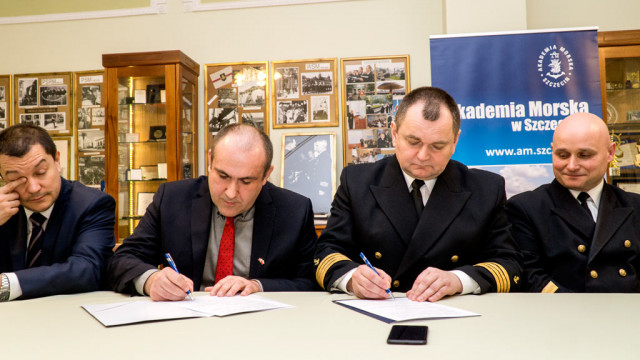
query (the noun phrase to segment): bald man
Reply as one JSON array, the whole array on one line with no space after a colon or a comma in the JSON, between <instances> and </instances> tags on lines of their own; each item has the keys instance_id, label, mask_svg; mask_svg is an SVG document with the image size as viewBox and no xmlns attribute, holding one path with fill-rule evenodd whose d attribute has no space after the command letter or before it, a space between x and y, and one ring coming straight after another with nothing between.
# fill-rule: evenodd
<instances>
[{"instance_id":1,"label":"bald man","mask_svg":"<svg viewBox=\"0 0 640 360\"><path fill-rule=\"evenodd\" d=\"M640 195L626 192L605 182L604 177L610 162L614 157L616 145L610 139L607 126L598 116L587 113L575 113L563 120L556 129L551 143L553 168L555 180L534 190L514 196L507 201L507 213L512 225L513 236L520 246L525 260L524 265L525 287L532 292L640 292Z\"/></svg>"}]
</instances>

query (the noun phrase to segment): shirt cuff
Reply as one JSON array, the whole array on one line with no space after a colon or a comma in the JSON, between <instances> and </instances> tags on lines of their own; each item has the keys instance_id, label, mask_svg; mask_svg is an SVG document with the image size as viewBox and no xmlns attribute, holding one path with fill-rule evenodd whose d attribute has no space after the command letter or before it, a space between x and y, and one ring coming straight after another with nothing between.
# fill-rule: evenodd
<instances>
[{"instance_id":1,"label":"shirt cuff","mask_svg":"<svg viewBox=\"0 0 640 360\"><path fill-rule=\"evenodd\" d=\"M156 269L150 269L145 272L141 275L133 279L135 287L135 288L138 294L145 296L144 290L144 286L149 277L154 273L160 270Z\"/></svg>"},{"instance_id":2,"label":"shirt cuff","mask_svg":"<svg viewBox=\"0 0 640 360\"><path fill-rule=\"evenodd\" d=\"M14 300L22 295L22 292L20 284L18 279L15 273L11 272L12 273L4 273L7 277L9 281L9 284L10 288L8 301L10 301Z\"/></svg>"},{"instance_id":3,"label":"shirt cuff","mask_svg":"<svg viewBox=\"0 0 640 360\"><path fill-rule=\"evenodd\" d=\"M357 269L358 268L354 268L339 278L334 282L329 290L330 291L334 291L339 290L347 294L352 295L353 295L353 292L349 292L347 289L347 285L348 283L351 279L353 274Z\"/></svg>"},{"instance_id":4,"label":"shirt cuff","mask_svg":"<svg viewBox=\"0 0 640 360\"><path fill-rule=\"evenodd\" d=\"M461 295L470 294L480 294L481 290L479 284L474 280L470 276L464 272L459 270L452 270L450 272L457 276L461 282L462 286L462 290Z\"/></svg>"}]
</instances>

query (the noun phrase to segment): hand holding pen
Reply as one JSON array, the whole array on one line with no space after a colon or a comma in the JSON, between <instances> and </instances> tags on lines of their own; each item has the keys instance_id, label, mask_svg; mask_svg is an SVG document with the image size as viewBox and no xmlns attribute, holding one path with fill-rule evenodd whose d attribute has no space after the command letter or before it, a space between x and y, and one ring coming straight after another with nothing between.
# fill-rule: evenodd
<instances>
[{"instance_id":1,"label":"hand holding pen","mask_svg":"<svg viewBox=\"0 0 640 360\"><path fill-rule=\"evenodd\" d=\"M166 252L165 257L170 267L178 274L180 274L174 261L169 253L167 253ZM193 298L192 294L190 290L187 290L187 294L190 299L193 300Z\"/></svg>"},{"instance_id":2,"label":"hand holding pen","mask_svg":"<svg viewBox=\"0 0 640 360\"><path fill-rule=\"evenodd\" d=\"M361 265L353 274L348 290L353 291L355 295L361 298L378 299L390 298L395 299L391 293L389 288L392 278L383 271L374 268L364 255L362 252L360 255L366 265Z\"/></svg>"}]
</instances>

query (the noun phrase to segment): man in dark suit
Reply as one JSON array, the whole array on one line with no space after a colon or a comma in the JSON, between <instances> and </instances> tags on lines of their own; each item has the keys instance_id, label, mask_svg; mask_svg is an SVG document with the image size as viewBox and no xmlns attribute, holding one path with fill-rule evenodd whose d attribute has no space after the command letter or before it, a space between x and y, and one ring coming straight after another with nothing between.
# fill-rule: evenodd
<instances>
[{"instance_id":1,"label":"man in dark suit","mask_svg":"<svg viewBox=\"0 0 640 360\"><path fill-rule=\"evenodd\" d=\"M85 292L98 290L107 258L111 256L114 243L114 220L115 202L111 197L97 190L61 178L59 156L53 141L45 130L34 125L20 124L8 128L0 133L0 174L7 184L0 188L0 269L1 275L0 301L33 298L57 294Z\"/></svg>"},{"instance_id":2,"label":"man in dark suit","mask_svg":"<svg viewBox=\"0 0 640 360\"><path fill-rule=\"evenodd\" d=\"M505 199L504 181L500 176L480 170L471 170L462 164L450 159L459 138L460 116L457 105L451 96L441 89L425 87L414 90L403 99L392 127L392 140L397 154L372 164L349 166L343 170L340 185L335 195L328 223L318 242L315 258L317 282L326 290L341 290L365 298L387 298L386 289L407 292L407 298L416 301L436 301L445 296L461 293L507 292L518 283L521 268L520 257L510 234L504 207ZM367 256L380 275L358 261L360 251Z\"/></svg>"},{"instance_id":3,"label":"man in dark suit","mask_svg":"<svg viewBox=\"0 0 640 360\"><path fill-rule=\"evenodd\" d=\"M586 113L575 113L563 120L555 131L552 144L552 158L555 180L534 190L513 196L507 203L507 213L513 225L512 232L522 251L524 258L524 277L527 290L534 292L640 292L640 195L626 192L605 182L604 177L615 154L616 144L610 140L607 126L598 116Z\"/></svg>"},{"instance_id":4,"label":"man in dark suit","mask_svg":"<svg viewBox=\"0 0 640 360\"><path fill-rule=\"evenodd\" d=\"M312 257L316 239L312 207L309 199L287 190L279 188L267 182L273 167L271 163L273 151L269 138L260 130L245 124L233 124L225 127L215 136L209 154L209 176L169 183L161 186L133 234L123 242L108 265L109 281L116 291L150 296L154 300L183 300L187 291L203 290L217 296L247 295L258 291L305 291L314 289ZM181 273L177 275L165 261L164 253L170 253ZM160 264L166 265L163 270L157 271Z\"/></svg>"}]
</instances>

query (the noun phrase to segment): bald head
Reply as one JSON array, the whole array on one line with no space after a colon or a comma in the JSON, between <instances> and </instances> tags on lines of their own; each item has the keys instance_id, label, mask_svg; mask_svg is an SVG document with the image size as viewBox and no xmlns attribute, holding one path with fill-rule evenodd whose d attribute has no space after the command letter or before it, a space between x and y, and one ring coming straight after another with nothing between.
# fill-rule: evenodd
<instances>
[{"instance_id":1,"label":"bald head","mask_svg":"<svg viewBox=\"0 0 640 360\"><path fill-rule=\"evenodd\" d=\"M273 156L273 146L268 136L262 130L246 124L237 123L226 126L214 136L211 147L211 161L215 155L217 146L234 146L238 151L247 152L255 148L261 144L264 151L264 173L266 174L270 169Z\"/></svg>"},{"instance_id":2,"label":"bald head","mask_svg":"<svg viewBox=\"0 0 640 360\"><path fill-rule=\"evenodd\" d=\"M590 190L600 183L605 175L610 162L614 159L615 145L610 139L607 126L598 116L588 113L575 113L564 119L555 130L551 145L553 152L552 158L555 177L562 185L570 189L581 191L586 191Z\"/></svg>"}]
</instances>

